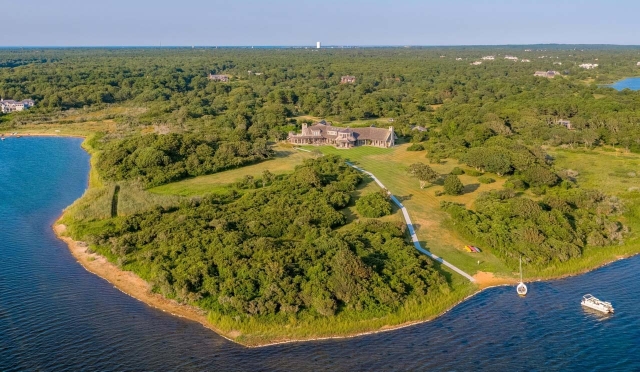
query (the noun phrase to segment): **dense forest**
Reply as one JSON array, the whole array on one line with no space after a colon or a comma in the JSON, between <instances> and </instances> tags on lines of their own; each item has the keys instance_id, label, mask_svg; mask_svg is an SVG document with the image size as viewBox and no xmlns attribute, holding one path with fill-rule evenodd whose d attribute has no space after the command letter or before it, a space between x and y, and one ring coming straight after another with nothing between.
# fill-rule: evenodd
<instances>
[{"instance_id":1,"label":"dense forest","mask_svg":"<svg viewBox=\"0 0 640 372\"><path fill-rule=\"evenodd\" d=\"M492 135L520 136L523 140L558 145L578 146L611 145L640 151L637 108L640 99L635 92L618 92L599 84L638 74L636 63L640 57L637 49L606 47L602 49L567 46L541 46L528 52L525 47L495 48L432 48L316 50L280 49L270 50L214 49L94 49L0 51L0 62L13 67L0 68L0 96L13 99L34 98L38 105L29 112L12 117L10 123L43 122L62 119L61 110L78 109L94 110L117 106L142 108L143 112L129 114L114 110L104 116L134 128L146 125L168 125L175 131L203 132L234 141L282 138L304 119L295 119L302 115L330 118L340 122L372 118L394 118L399 132L410 136L410 125L419 125L434 129L429 134L440 147L466 148L479 145ZM535 70L557 70L562 74L554 79L533 77ZM232 78L228 83L207 80L208 73L227 74ZM495 55L496 59L475 67L469 64L485 55ZM340 84L340 75L356 75L356 84ZM597 60L599 67L586 71L576 65ZM502 59L507 53L532 62L524 63ZM556 124L557 119L571 120L573 131Z\"/></svg>"}]
</instances>

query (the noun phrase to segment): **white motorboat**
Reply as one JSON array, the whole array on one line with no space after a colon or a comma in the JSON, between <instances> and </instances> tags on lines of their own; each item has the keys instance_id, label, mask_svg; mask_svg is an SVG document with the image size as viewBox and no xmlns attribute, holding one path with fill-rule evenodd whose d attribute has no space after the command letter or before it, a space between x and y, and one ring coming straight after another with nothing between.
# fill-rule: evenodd
<instances>
[{"instance_id":1,"label":"white motorboat","mask_svg":"<svg viewBox=\"0 0 640 372\"><path fill-rule=\"evenodd\" d=\"M581 302L582 306L588 307L595 310L605 313L614 313L614 309L611 303L609 302L602 301L598 299L590 294L585 294Z\"/></svg>"},{"instance_id":2,"label":"white motorboat","mask_svg":"<svg viewBox=\"0 0 640 372\"><path fill-rule=\"evenodd\" d=\"M522 276L522 261L520 256L520 282L517 286L516 289L519 296L523 297L527 295L528 290L527 286L523 283Z\"/></svg>"}]
</instances>

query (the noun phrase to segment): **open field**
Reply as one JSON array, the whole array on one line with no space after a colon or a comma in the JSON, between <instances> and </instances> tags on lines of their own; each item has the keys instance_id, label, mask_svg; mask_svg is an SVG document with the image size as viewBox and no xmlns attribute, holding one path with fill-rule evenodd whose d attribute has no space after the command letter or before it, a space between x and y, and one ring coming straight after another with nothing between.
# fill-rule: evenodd
<instances>
[{"instance_id":1,"label":"open field","mask_svg":"<svg viewBox=\"0 0 640 372\"><path fill-rule=\"evenodd\" d=\"M268 170L274 174L282 174L290 172L294 170L295 166L301 164L304 160L314 157L311 154L280 146L273 148L276 152L275 158L269 160L235 169L224 171L210 175L202 176L164 185L149 190L154 193L161 194L188 196L201 195L221 190L227 185L237 181L248 175L258 178L262 178L262 172Z\"/></svg>"},{"instance_id":2,"label":"open field","mask_svg":"<svg viewBox=\"0 0 640 372\"><path fill-rule=\"evenodd\" d=\"M424 189L420 189L418 181L408 175L406 170L409 165L416 162L428 163L425 151L415 152L405 151L409 145L405 144L391 149L368 147L360 147L348 150L339 150L331 146L317 147L304 147L311 150L317 149L326 154L335 154L340 155L374 174L388 187L390 192L397 196L407 208L415 225L418 236L423 246L472 275L478 271L490 271L498 275L509 276L512 272L486 249L480 254L463 251L464 245L472 243L464 240L446 226L447 214L439 209L440 202L444 200L462 203L470 207L480 192L502 188L505 179L492 175L497 181L491 184L480 184L475 177L464 175L459 176L465 187L465 194L458 196L435 196L435 192L444 188L440 185L428 186ZM429 164L433 169L441 174L447 174L456 166L466 169L468 168L453 161L448 161L443 164Z\"/></svg>"},{"instance_id":3,"label":"open field","mask_svg":"<svg viewBox=\"0 0 640 372\"><path fill-rule=\"evenodd\" d=\"M16 132L20 135L33 135L56 136L67 136L88 137L98 132L111 133L116 132L117 128L117 123L112 120L104 120L102 121L90 121L79 123L75 123L63 124L59 123L43 124L23 125L18 128L10 128L2 130L6 133L12 133Z\"/></svg>"}]
</instances>

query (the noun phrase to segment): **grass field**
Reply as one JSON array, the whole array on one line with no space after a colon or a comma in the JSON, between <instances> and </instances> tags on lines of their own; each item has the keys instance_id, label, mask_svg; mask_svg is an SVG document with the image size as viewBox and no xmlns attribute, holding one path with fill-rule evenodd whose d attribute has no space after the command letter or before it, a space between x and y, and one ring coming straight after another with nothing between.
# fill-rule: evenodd
<instances>
[{"instance_id":1,"label":"grass field","mask_svg":"<svg viewBox=\"0 0 640 372\"><path fill-rule=\"evenodd\" d=\"M399 198L407 208L415 225L418 236L424 247L472 275L478 271L488 271L507 276L512 274L511 270L503 265L487 248L480 254L467 253L463 249L464 245L476 242L466 241L446 226L448 215L439 208L440 202L444 200L462 203L470 207L480 192L502 188L505 179L492 175L497 181L492 184L480 184L475 177L461 174L460 178L465 186L465 194L458 196L435 196L435 192L444 188L438 184L421 189L417 180L409 176L406 170L409 165L416 162L428 163L425 151L415 152L405 151L409 144L405 144L390 149L371 147L359 147L347 150L340 150L330 146L320 147L305 147L310 150L317 149L326 154L337 154L371 172L395 195ZM456 166L468 168L453 161L448 161L443 164L429 164L432 168L441 174L447 174Z\"/></svg>"},{"instance_id":2,"label":"grass field","mask_svg":"<svg viewBox=\"0 0 640 372\"><path fill-rule=\"evenodd\" d=\"M274 174L281 174L288 173L294 170L295 166L301 164L306 159L313 158L312 154L280 146L274 148L276 154L274 158L263 162L217 173L210 175L197 177L181 181L160 186L149 190L150 192L158 194L189 196L201 195L223 190L225 186L237 181L248 175L250 175L256 178L261 178L263 170L268 170Z\"/></svg>"}]
</instances>

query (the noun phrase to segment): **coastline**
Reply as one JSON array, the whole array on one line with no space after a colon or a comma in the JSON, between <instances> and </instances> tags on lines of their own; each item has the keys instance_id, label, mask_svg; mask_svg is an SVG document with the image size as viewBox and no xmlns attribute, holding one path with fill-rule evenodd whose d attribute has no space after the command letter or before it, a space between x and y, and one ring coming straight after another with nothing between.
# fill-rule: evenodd
<instances>
[{"instance_id":1,"label":"coastline","mask_svg":"<svg viewBox=\"0 0 640 372\"><path fill-rule=\"evenodd\" d=\"M122 270L102 256L96 253L92 253L88 252L88 247L85 243L73 240L71 237L64 235L67 229L66 225L62 224L57 220L52 227L57 238L66 243L71 253L80 265L89 272L105 280L122 292L150 306L163 311L175 316L191 320L196 322L211 330L230 341L235 341L213 326L208 320L205 312L195 307L178 303L151 292L149 284L133 272Z\"/></svg>"},{"instance_id":2,"label":"coastline","mask_svg":"<svg viewBox=\"0 0 640 372\"><path fill-rule=\"evenodd\" d=\"M61 223L65 213L51 226L57 237L66 243L71 253L86 270L106 280L122 292L152 307L182 318L197 322L225 339L248 348L264 347L290 343L352 338L397 330L424 323L434 320L447 313L460 304L485 290L495 287L514 285L518 282L517 278L496 276L490 272L477 272L473 277L477 286L473 292L459 300L453 301L438 313L423 319L401 323L394 325L385 325L369 331L357 331L350 333L313 337L289 338L285 336L281 337L272 337L269 341L243 340L237 339L244 334L236 330L222 331L209 321L206 312L196 307L182 304L151 292L149 284L133 272L123 270L99 254L86 252L88 248L85 243L74 240L65 234L66 226ZM576 272L556 276L527 278L524 282L535 282L556 280L584 274L623 259L634 256L640 252L616 256L616 258ZM29 133L28 136L87 138L91 136L73 135L43 134Z\"/></svg>"},{"instance_id":3,"label":"coastline","mask_svg":"<svg viewBox=\"0 0 640 372\"><path fill-rule=\"evenodd\" d=\"M258 348L291 343L319 341L337 339L347 339L393 331L429 322L446 314L457 306L484 291L495 287L510 286L519 282L514 278L495 277L491 272L479 272L473 277L477 279L478 290L447 307L444 311L427 319L408 322L392 326L386 326L375 330L350 334L278 340L270 342L258 343L244 343L234 339L241 334L237 331L225 332L217 328L209 322L205 312L195 307L178 303L151 292L149 284L133 272L123 270L118 267L99 254L87 252L88 247L83 243L64 235L67 226L56 221L52 227L57 237L66 243L71 253L76 259L78 263L91 273L98 276L107 281L120 291L150 306L172 315L194 321L229 341L233 342L247 348ZM584 274L608 265L614 262L635 256L635 254L618 257L614 260L606 262L594 268L577 273L564 275L552 278L531 278L525 283L557 280Z\"/></svg>"},{"instance_id":4,"label":"coastline","mask_svg":"<svg viewBox=\"0 0 640 372\"><path fill-rule=\"evenodd\" d=\"M438 318L447 313L457 306L491 286L476 291L459 301L448 306L446 310L428 319L408 322L392 326L385 326L377 330L341 335L277 340L272 342L260 343L243 343L233 338L240 335L238 331L224 332L210 323L205 312L193 306L181 304L175 301L167 299L158 294L152 293L149 284L133 272L123 270L118 267L99 254L87 252L88 247L85 243L74 240L70 237L65 235L67 229L65 224L60 223L60 218L53 224L52 228L57 238L66 243L71 253L80 265L89 272L105 280L122 292L152 307L175 316L197 322L227 340L248 348L258 348L291 343L353 338L380 333L393 331L428 322Z\"/></svg>"}]
</instances>

